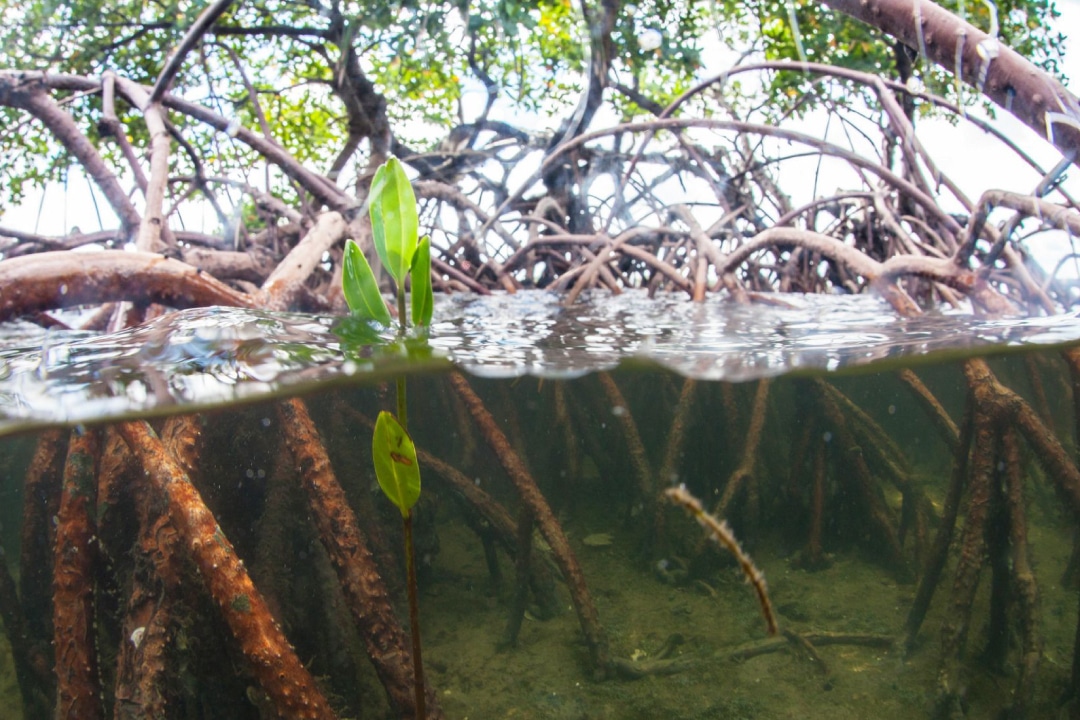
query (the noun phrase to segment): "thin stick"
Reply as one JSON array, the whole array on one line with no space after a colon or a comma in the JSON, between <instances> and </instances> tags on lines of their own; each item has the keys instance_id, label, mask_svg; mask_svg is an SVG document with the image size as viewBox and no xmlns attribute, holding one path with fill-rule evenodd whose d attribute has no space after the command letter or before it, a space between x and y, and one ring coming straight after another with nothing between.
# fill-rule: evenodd
<instances>
[{"instance_id":1,"label":"thin stick","mask_svg":"<svg viewBox=\"0 0 1080 720\"><path fill-rule=\"evenodd\" d=\"M894 644L895 640L891 635L856 634L825 632L811 632L799 636L815 646L840 645L860 646L888 649ZM716 655L733 661L740 662L762 655L782 650L790 647L791 643L787 637L775 637L741 645L733 649L719 651Z\"/></svg>"},{"instance_id":2,"label":"thin stick","mask_svg":"<svg viewBox=\"0 0 1080 720\"><path fill-rule=\"evenodd\" d=\"M731 503L743 485L751 479L754 473L764 424L770 385L769 379L762 379L757 385L747 436L742 444L743 454L740 464L729 477L722 495L714 510L716 515L726 515Z\"/></svg>"},{"instance_id":3,"label":"thin stick","mask_svg":"<svg viewBox=\"0 0 1080 720\"><path fill-rule=\"evenodd\" d=\"M1024 717L1034 702L1035 682L1043 651L1043 643L1039 631L1039 592L1030 557L1023 488L1023 471L1018 440L1015 429L1007 429L1003 434L1003 452L1005 465L1006 501L1009 517L1009 550L1012 561L1011 583L1016 605L1011 611L1019 623L1021 656L1011 711L1011 716Z\"/></svg>"},{"instance_id":4,"label":"thin stick","mask_svg":"<svg viewBox=\"0 0 1080 720\"><path fill-rule=\"evenodd\" d=\"M621 408L620 412L615 413L626 443L630 461L633 466L641 499L651 508L654 503L655 493L652 470L636 423L628 403L609 372L601 372L597 377L612 408ZM655 512L648 512L646 516L653 516Z\"/></svg>"},{"instance_id":5,"label":"thin stick","mask_svg":"<svg viewBox=\"0 0 1080 720\"><path fill-rule=\"evenodd\" d=\"M851 425L834 397L825 390L826 385L823 381L818 389L821 406L826 423L831 426L837 441L836 447L847 450L839 454L840 460L848 466L851 483L863 502L870 527L875 529L893 568L901 577L909 576L910 572L899 539L899 534L892 513L882 497L876 475L871 471L861 445L856 440Z\"/></svg>"},{"instance_id":6,"label":"thin stick","mask_svg":"<svg viewBox=\"0 0 1080 720\"><path fill-rule=\"evenodd\" d=\"M669 428L665 450L659 476L659 483L672 484L681 479L677 476L676 466L685 444L686 428L696 393L697 381L688 377L683 382L678 402ZM664 524L665 516L661 505L657 502L654 515L651 540L655 548L664 542Z\"/></svg>"},{"instance_id":7,"label":"thin stick","mask_svg":"<svg viewBox=\"0 0 1080 720\"><path fill-rule=\"evenodd\" d=\"M669 500L684 507L705 530L706 534L733 554L748 582L752 585L757 596L769 635L777 635L778 626L771 602L768 595L766 582L764 576L754 564L749 556L745 554L726 522L719 520L706 512L699 501L687 491L683 484L666 490L664 494Z\"/></svg>"},{"instance_id":8,"label":"thin stick","mask_svg":"<svg viewBox=\"0 0 1080 720\"><path fill-rule=\"evenodd\" d=\"M196 20L182 40L180 46L175 50L162 70L151 92L149 99L151 103L158 103L166 93L174 78L181 68L184 60L187 55L232 3L233 0L217 0L205 9Z\"/></svg>"},{"instance_id":9,"label":"thin stick","mask_svg":"<svg viewBox=\"0 0 1080 720\"><path fill-rule=\"evenodd\" d=\"M510 613L501 644L505 648L515 647L525 613L528 599L532 544L534 524L532 514L528 507L523 505L519 511L517 533L517 555L515 559L515 590Z\"/></svg>"},{"instance_id":10,"label":"thin stick","mask_svg":"<svg viewBox=\"0 0 1080 720\"><path fill-rule=\"evenodd\" d=\"M413 537L413 516L410 509L403 517L403 530L405 541L405 547L411 640L415 706L415 717L419 720L427 720L425 689L419 621L418 588Z\"/></svg>"},{"instance_id":11,"label":"thin stick","mask_svg":"<svg viewBox=\"0 0 1080 720\"><path fill-rule=\"evenodd\" d=\"M960 432L955 423L938 400L915 373L909 369L904 369L898 372L898 378L909 387L915 398L926 412L929 418L938 429L943 439L954 452L960 440Z\"/></svg>"},{"instance_id":12,"label":"thin stick","mask_svg":"<svg viewBox=\"0 0 1080 720\"><path fill-rule=\"evenodd\" d=\"M969 399L965 408L963 421L953 448L953 469L943 506L941 522L924 566L915 598L910 607L905 624L906 647L909 651L914 647L915 641L947 561L955 532L955 526L963 491L966 485L971 446L973 439L975 410L973 400Z\"/></svg>"}]
</instances>

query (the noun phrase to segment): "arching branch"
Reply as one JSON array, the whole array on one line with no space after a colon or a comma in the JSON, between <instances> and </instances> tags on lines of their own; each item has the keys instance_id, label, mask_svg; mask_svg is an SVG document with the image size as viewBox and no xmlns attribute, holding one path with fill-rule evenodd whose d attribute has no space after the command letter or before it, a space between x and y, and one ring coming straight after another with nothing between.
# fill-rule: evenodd
<instances>
[{"instance_id":1,"label":"arching branch","mask_svg":"<svg viewBox=\"0 0 1080 720\"><path fill-rule=\"evenodd\" d=\"M912 48L924 52L931 61L953 73L959 72L964 81L1048 139L1064 153L1075 153L1074 158L1080 158L1080 102L1061 83L998 40L929 0L826 0L831 7L873 26L899 39Z\"/></svg>"},{"instance_id":2,"label":"arching branch","mask_svg":"<svg viewBox=\"0 0 1080 720\"><path fill-rule=\"evenodd\" d=\"M100 188L119 218L126 233L133 236L140 224L141 217L116 178L94 146L80 130L70 115L45 93L44 75L39 73L20 73L0 70L0 104L19 108L28 112L38 119L71 154L80 162L88 176L92 178ZM83 89L96 89L101 83L84 84Z\"/></svg>"}]
</instances>

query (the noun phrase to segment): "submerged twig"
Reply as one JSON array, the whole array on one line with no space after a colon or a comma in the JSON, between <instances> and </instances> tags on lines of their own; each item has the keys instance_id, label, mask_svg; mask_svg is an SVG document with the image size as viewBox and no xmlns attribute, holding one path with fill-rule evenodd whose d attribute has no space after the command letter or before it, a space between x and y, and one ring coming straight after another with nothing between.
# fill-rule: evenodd
<instances>
[{"instance_id":1,"label":"submerged twig","mask_svg":"<svg viewBox=\"0 0 1080 720\"><path fill-rule=\"evenodd\" d=\"M764 576L742 549L739 543L725 522L717 519L705 511L700 502L686 490L685 486L680 485L666 490L664 494L671 501L684 507L705 530L708 536L728 550L736 559L747 580L753 587L758 599L762 614L766 622L768 634L773 636L779 631L772 604L769 597Z\"/></svg>"}]
</instances>

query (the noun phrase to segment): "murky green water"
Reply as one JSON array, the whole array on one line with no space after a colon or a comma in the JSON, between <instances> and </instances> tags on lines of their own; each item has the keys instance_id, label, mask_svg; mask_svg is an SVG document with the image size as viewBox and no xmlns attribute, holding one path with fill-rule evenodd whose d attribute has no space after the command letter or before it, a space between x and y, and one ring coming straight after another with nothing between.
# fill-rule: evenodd
<instances>
[{"instance_id":1,"label":"murky green water","mask_svg":"<svg viewBox=\"0 0 1080 720\"><path fill-rule=\"evenodd\" d=\"M369 419L393 405L392 374L411 366L408 413L414 442L451 469L422 459L423 493L417 514L422 630L428 679L449 718L904 718L929 716L938 696L943 630L960 616L970 618L960 672L968 717L993 717L1013 703L1023 638L1005 509L1004 469L994 475L985 567L969 614L955 611L952 598L960 547L970 510L965 492L947 564L914 647L906 648L904 626L940 524L954 458L944 435L899 373L909 365L956 424L961 422L968 387L960 363L976 349L1017 349L988 361L997 379L1024 399L1074 458L1071 376L1057 346L1080 336L1074 317L990 322L946 314L901 322L868 298L797 298L795 308L645 303L633 296L563 311L549 295L442 303L429 347L363 349L328 318L195 310L116 337L17 335L0 354L3 438L0 442L0 534L8 567L18 582L26 520L37 502L22 493L39 428L61 423L103 428L120 417L202 408L194 482L296 650L342 718L392 717L313 521L277 406L281 393L302 393L340 484L362 526L397 606L405 618L400 518L378 490L371 467ZM476 374L468 378L564 529L621 671L599 682L565 583L531 593L516 648L500 647L515 595L514 537L520 495L447 375L441 355ZM1037 628L1043 645L1029 717L1058 717L1071 677L1077 613L1076 574L1067 575L1076 521L1030 445L1020 441L1027 543L1038 588ZM258 718L268 707L193 567L185 566L182 591L151 585L159 598L171 591L165 693L169 717ZM129 642L131 579L141 570L133 492L145 476L134 470L95 513L97 643L104 694L111 708L117 690L117 649ZM810 642L770 640L752 591L728 555L705 543L699 526L658 494L678 482L725 516L767 580L780 627ZM12 718L20 702L6 647L0 649L0 692ZM46 634L52 609L23 595L23 609L37 632ZM560 576L549 547L537 534L533 561L546 576ZM510 535L478 505L470 483L511 519ZM51 519L58 498L41 499ZM859 373L811 372L858 367Z\"/></svg>"}]
</instances>

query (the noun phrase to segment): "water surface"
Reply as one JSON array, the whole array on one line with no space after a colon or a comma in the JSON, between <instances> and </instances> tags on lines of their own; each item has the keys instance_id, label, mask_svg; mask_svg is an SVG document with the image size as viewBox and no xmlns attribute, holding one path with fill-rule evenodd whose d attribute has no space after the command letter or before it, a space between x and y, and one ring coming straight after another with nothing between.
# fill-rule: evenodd
<instances>
[{"instance_id":1,"label":"water surface","mask_svg":"<svg viewBox=\"0 0 1080 720\"><path fill-rule=\"evenodd\" d=\"M917 318L900 318L880 299L870 296L776 296L772 302L742 306L720 299L697 305L673 294L649 300L642 292L595 293L572 307L564 307L558 294L528 291L487 296L439 296L428 343L395 344L392 332L365 332L341 318L229 308L201 308L173 313L142 326L107 336L75 331L46 331L31 325L6 325L0 347L0 433L36 425L85 423L134 415L191 410L307 390L332 383L375 381L400 373L444 369L452 365L478 376L569 378L627 363L658 365L688 377L705 380L742 381L785 374L845 370L880 362L1064 344L1080 339L1080 319L1074 314L1027 318L984 319L965 312L933 312Z\"/></svg>"}]
</instances>

